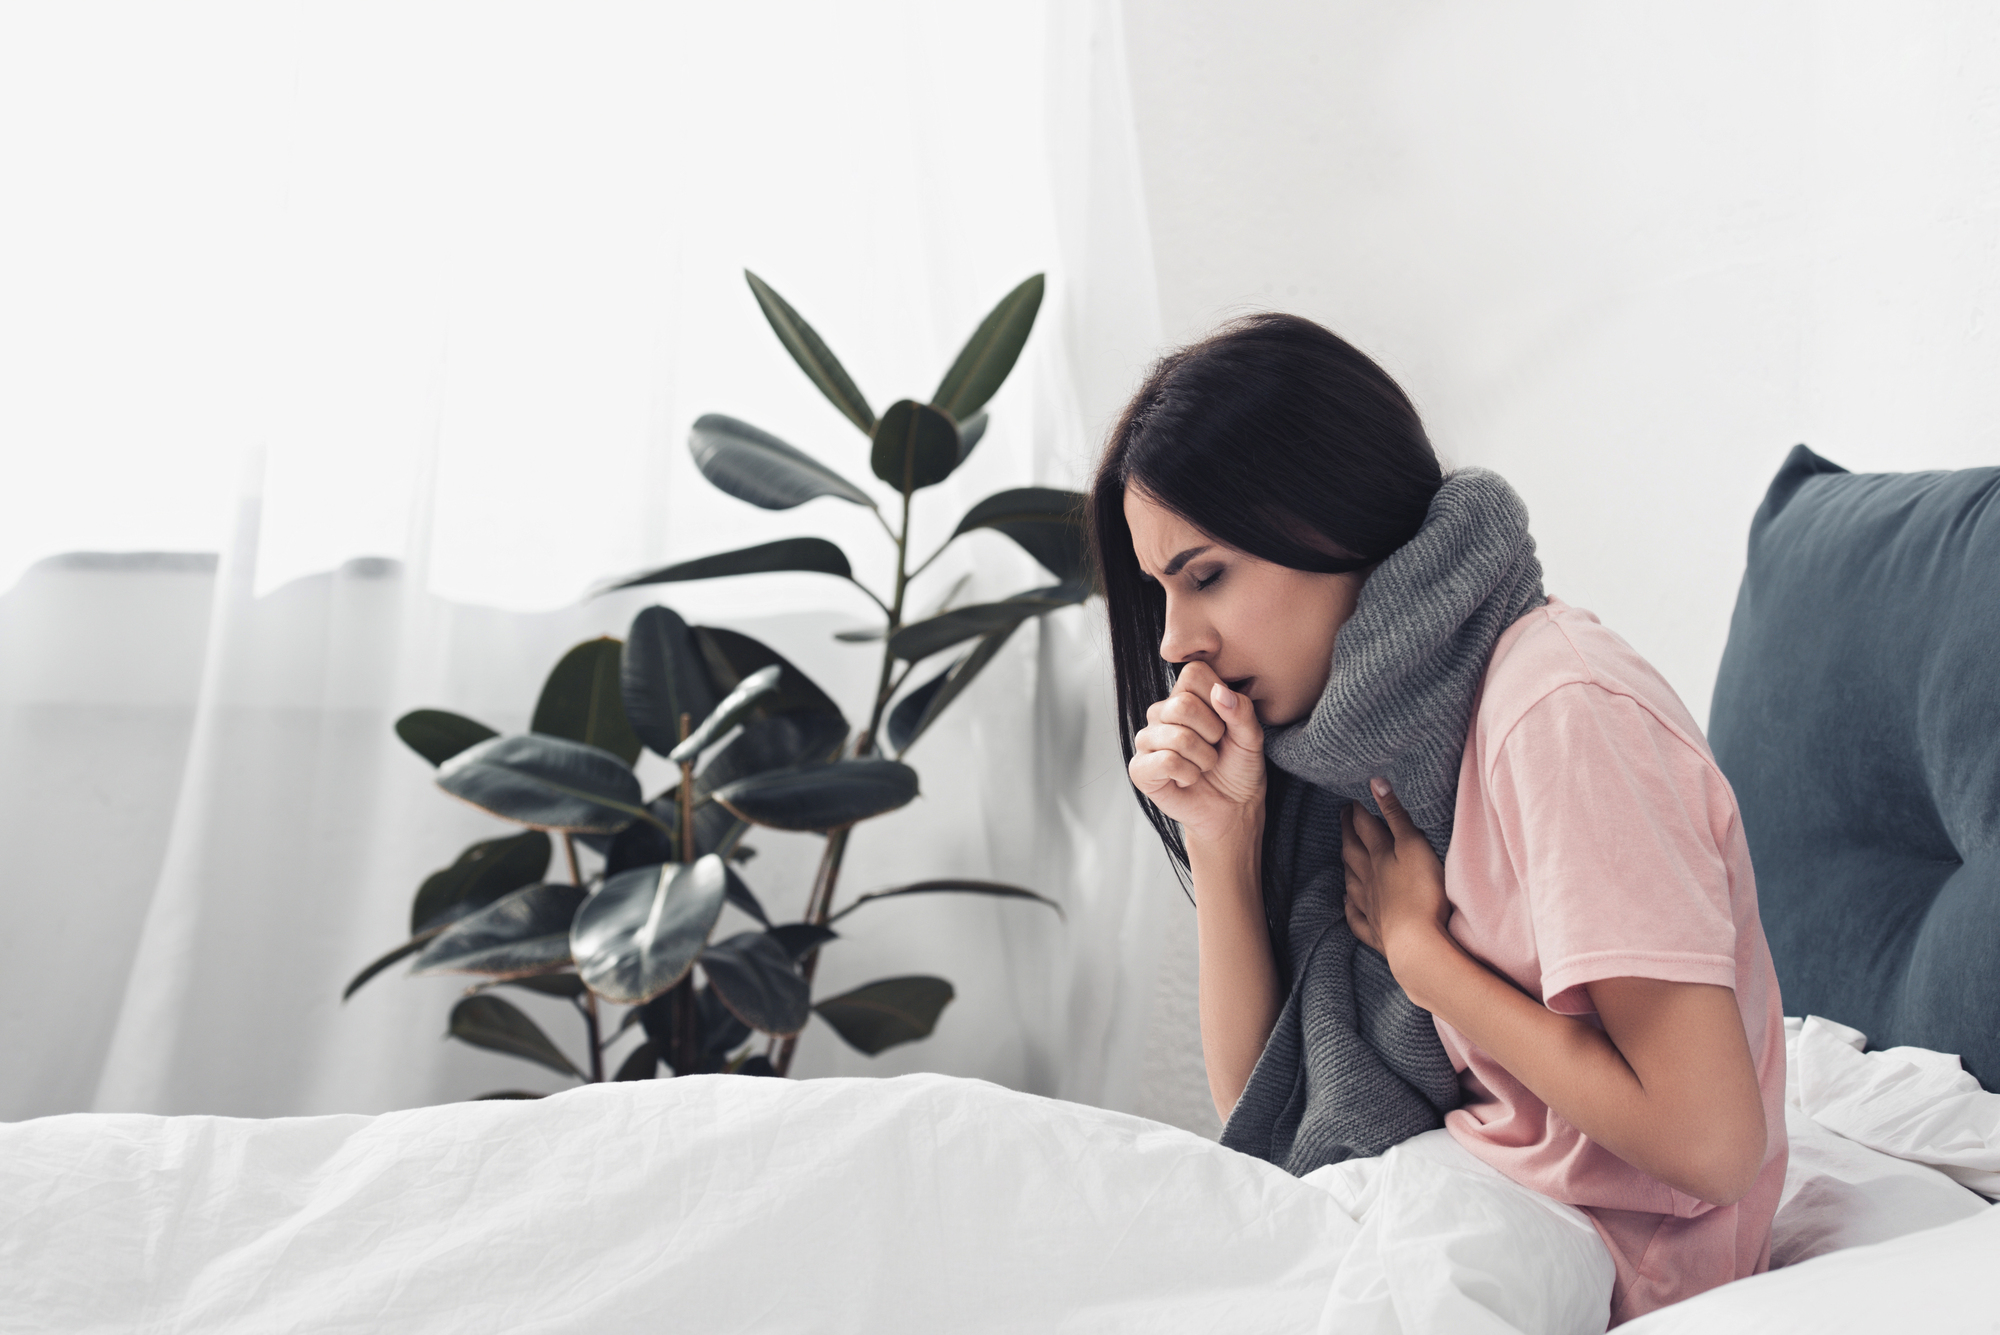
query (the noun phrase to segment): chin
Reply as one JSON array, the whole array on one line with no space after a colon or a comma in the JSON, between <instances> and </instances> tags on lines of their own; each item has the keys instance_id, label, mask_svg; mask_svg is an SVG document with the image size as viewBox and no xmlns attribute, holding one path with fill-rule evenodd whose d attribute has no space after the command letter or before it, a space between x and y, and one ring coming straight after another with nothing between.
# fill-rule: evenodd
<instances>
[{"instance_id":1,"label":"chin","mask_svg":"<svg viewBox=\"0 0 2000 1335\"><path fill-rule=\"evenodd\" d=\"M1268 703L1253 698L1252 703L1261 726L1265 728L1287 726L1302 721L1308 714L1310 710L1282 710Z\"/></svg>"}]
</instances>

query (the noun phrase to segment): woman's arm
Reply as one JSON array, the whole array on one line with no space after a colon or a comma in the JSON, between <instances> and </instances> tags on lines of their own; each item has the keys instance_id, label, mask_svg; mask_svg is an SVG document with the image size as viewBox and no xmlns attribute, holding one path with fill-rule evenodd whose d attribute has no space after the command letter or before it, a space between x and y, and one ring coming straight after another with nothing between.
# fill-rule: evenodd
<instances>
[{"instance_id":1,"label":"woman's arm","mask_svg":"<svg viewBox=\"0 0 2000 1335\"><path fill-rule=\"evenodd\" d=\"M1604 1028L1551 1011L1464 952L1448 932L1442 865L1383 781L1374 789L1387 824L1350 804L1344 824L1343 854L1348 872L1348 918L1358 937L1385 954L1396 977L1414 1002L1451 1024L1580 1131L1636 1167L1688 1195L1723 1206L1742 1198L1759 1174L1768 1140L1761 1095L1735 995L1726 987L1626 977L1586 985Z\"/></svg>"},{"instance_id":2,"label":"woman's arm","mask_svg":"<svg viewBox=\"0 0 2000 1335\"><path fill-rule=\"evenodd\" d=\"M1198 1003L1204 1062L1217 1117L1227 1122L1273 1029L1282 1004L1261 897L1261 841L1264 811L1259 803L1253 819L1227 838L1212 840L1189 837L1187 843L1197 909L1198 957Z\"/></svg>"},{"instance_id":3,"label":"woman's arm","mask_svg":"<svg viewBox=\"0 0 2000 1335\"><path fill-rule=\"evenodd\" d=\"M1148 710L1149 726L1138 733L1129 772L1133 784L1183 828L1197 904L1199 1014L1205 1066L1218 1116L1227 1121L1268 1039L1282 1003L1262 905L1261 858L1266 784L1262 756L1262 730L1248 701L1225 686L1204 662L1185 665L1172 694Z\"/></svg>"}]
</instances>

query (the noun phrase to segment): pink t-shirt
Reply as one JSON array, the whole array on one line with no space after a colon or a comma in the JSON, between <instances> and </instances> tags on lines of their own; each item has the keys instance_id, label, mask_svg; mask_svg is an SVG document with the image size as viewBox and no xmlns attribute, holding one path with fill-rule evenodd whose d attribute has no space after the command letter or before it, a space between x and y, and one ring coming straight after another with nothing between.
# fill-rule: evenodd
<instances>
[{"instance_id":1,"label":"pink t-shirt","mask_svg":"<svg viewBox=\"0 0 2000 1335\"><path fill-rule=\"evenodd\" d=\"M1485 675L1462 762L1453 838L1445 866L1451 933L1467 950L1558 1013L1593 1017L1587 982L1625 975L1734 988L1763 1096L1769 1140L1766 1162L1751 1191L1735 1205L1719 1208L1672 1189L1588 1139L1443 1020L1436 1027L1460 1075L1467 1103L1446 1118L1448 1128L1472 1153L1522 1184L1587 1211L1616 1261L1613 1324L1768 1267L1770 1230L1786 1168L1783 1030L1778 984L1759 919L1752 868L1734 796L1691 716L1659 673L1591 614L1553 598L1502 634Z\"/></svg>"}]
</instances>

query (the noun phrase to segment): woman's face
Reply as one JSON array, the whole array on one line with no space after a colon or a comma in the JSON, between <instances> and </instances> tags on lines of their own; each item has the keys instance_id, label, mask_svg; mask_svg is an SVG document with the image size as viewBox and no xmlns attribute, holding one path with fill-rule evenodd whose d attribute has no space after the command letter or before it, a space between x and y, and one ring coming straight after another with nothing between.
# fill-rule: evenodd
<instances>
[{"instance_id":1,"label":"woman's face","mask_svg":"<svg viewBox=\"0 0 2000 1335\"><path fill-rule=\"evenodd\" d=\"M1125 489L1124 512L1132 534L1135 555L1146 577L1159 582L1165 593L1165 631L1159 653L1168 663L1205 662L1233 689L1250 696L1261 724L1268 726L1297 722L1309 714L1327 683L1338 631L1352 613L1365 576L1360 572L1332 574L1301 571L1262 560L1220 542L1135 487Z\"/></svg>"}]
</instances>

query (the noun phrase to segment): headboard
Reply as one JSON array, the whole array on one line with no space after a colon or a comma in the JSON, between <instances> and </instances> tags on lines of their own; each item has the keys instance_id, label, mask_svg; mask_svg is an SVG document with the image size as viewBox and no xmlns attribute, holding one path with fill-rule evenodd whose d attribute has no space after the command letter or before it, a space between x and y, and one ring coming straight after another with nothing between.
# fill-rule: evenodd
<instances>
[{"instance_id":1,"label":"headboard","mask_svg":"<svg viewBox=\"0 0 2000 1335\"><path fill-rule=\"evenodd\" d=\"M1713 697L1709 741L1739 800L1787 1015L1818 1014L1864 1030L1872 1048L1912 1045L1956 1053L1987 1089L2000 1089L2000 467L1903 474L1851 474L1800 446L1791 452L1752 522L1747 563Z\"/></svg>"}]
</instances>

